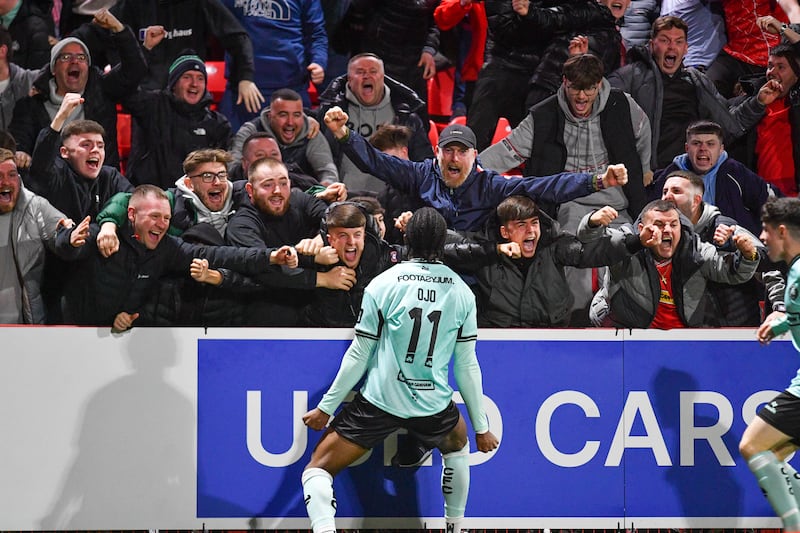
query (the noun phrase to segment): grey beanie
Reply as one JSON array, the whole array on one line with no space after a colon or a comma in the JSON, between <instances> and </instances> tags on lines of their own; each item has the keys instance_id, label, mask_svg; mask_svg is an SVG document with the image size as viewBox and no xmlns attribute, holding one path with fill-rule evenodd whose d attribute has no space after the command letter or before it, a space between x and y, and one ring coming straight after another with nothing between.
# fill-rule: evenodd
<instances>
[{"instance_id":1,"label":"grey beanie","mask_svg":"<svg viewBox=\"0 0 800 533\"><path fill-rule=\"evenodd\" d=\"M51 50L50 63L50 68L51 74L54 70L55 66L58 57L65 46L71 43L76 43L82 47L86 56L87 54L88 63L91 67L91 56L88 48L84 42L77 38L73 37L68 37L55 44Z\"/></svg>"}]
</instances>

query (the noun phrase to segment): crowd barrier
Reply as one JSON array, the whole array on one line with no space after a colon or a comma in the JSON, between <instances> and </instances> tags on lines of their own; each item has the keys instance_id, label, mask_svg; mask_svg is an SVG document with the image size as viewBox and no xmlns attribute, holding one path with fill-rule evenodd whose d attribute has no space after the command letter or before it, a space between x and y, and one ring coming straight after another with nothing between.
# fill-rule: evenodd
<instances>
[{"instance_id":1,"label":"crowd barrier","mask_svg":"<svg viewBox=\"0 0 800 533\"><path fill-rule=\"evenodd\" d=\"M334 376L352 334L351 330L140 328L115 336L106 329L1 327L0 414L4 430L0 445L0 530L239 529L308 528L299 479L319 434L302 426L300 415L317 403ZM478 348L490 425L502 442L494 454L471 453L472 482L465 526L473 528L559 529L622 528L774 528L780 525L736 449L740 436L759 406L786 386L798 368L798 356L788 340L759 347L753 329L668 331L560 330L480 330ZM439 454L415 471L388 466L401 435L394 435L335 480L340 528L443 528Z\"/></svg>"}]
</instances>

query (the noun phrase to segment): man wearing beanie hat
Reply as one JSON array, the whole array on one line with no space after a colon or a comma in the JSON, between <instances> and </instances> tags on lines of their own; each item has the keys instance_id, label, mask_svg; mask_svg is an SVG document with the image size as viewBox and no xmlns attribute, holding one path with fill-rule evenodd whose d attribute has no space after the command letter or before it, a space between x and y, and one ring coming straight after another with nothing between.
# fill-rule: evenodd
<instances>
[{"instance_id":1,"label":"man wearing beanie hat","mask_svg":"<svg viewBox=\"0 0 800 533\"><path fill-rule=\"evenodd\" d=\"M122 99L123 108L135 119L135 125L131 152L126 167L126 176L135 184L151 183L165 189L173 187L182 174L184 158L193 151L206 148L226 149L231 137L231 127L226 117L210 108L213 100L206 88L207 78L205 64L193 50L186 49L176 58L168 69L168 79L166 87L161 90L139 90Z\"/></svg>"},{"instance_id":2,"label":"man wearing beanie hat","mask_svg":"<svg viewBox=\"0 0 800 533\"><path fill-rule=\"evenodd\" d=\"M49 72L44 72L34 83L37 94L22 99L18 103L9 129L17 141L19 158L29 163L39 133L44 129L44 134L58 136L59 132L48 131L48 126L57 114L66 93L77 93L83 96L84 101L67 120L86 119L94 120L102 125L106 133L105 137L107 157L105 163L117 167L119 163L116 135L116 103L123 96L134 90L147 71L147 63L132 31L106 10L101 10L95 16L93 24L110 34L109 42L116 47L120 60L109 72L104 73L102 66L92 65L89 50L84 42L74 37L63 39L52 48Z\"/></svg>"},{"instance_id":3,"label":"man wearing beanie hat","mask_svg":"<svg viewBox=\"0 0 800 533\"><path fill-rule=\"evenodd\" d=\"M188 71L193 71L201 73L204 80L208 78L205 64L200 57L196 55L193 50L186 50L172 63L168 70L168 76L167 89L172 90L175 85L183 74Z\"/></svg>"}]
</instances>

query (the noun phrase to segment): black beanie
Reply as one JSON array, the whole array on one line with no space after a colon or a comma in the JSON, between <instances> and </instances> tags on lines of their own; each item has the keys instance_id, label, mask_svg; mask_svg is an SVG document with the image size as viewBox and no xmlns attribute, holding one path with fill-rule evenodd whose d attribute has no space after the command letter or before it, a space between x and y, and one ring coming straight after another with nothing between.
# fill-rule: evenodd
<instances>
[{"instance_id":1,"label":"black beanie","mask_svg":"<svg viewBox=\"0 0 800 533\"><path fill-rule=\"evenodd\" d=\"M201 72L207 80L207 73L205 64L202 59L191 50L186 50L175 60L169 68L168 77L167 89L171 91L178 80L185 72L192 70Z\"/></svg>"}]
</instances>

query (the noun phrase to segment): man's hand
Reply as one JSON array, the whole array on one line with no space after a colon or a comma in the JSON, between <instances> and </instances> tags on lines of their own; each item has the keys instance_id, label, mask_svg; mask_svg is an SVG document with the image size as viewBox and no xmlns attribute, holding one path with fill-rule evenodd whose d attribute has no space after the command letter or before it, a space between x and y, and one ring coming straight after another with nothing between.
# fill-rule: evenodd
<instances>
[{"instance_id":1,"label":"man's hand","mask_svg":"<svg viewBox=\"0 0 800 533\"><path fill-rule=\"evenodd\" d=\"M321 199L327 203L331 203L339 201L344 201L347 197L347 190L345 184L340 182L335 182L328 185L325 190L320 192L315 195L317 198Z\"/></svg>"},{"instance_id":2,"label":"man's hand","mask_svg":"<svg viewBox=\"0 0 800 533\"><path fill-rule=\"evenodd\" d=\"M342 266L337 266L327 272L317 272L316 287L325 288L335 290L343 290L348 291L355 285L356 281L355 270Z\"/></svg>"},{"instance_id":3,"label":"man's hand","mask_svg":"<svg viewBox=\"0 0 800 533\"><path fill-rule=\"evenodd\" d=\"M15 163L18 168L26 168L30 167L32 158L29 154L23 151L16 151L14 157Z\"/></svg>"},{"instance_id":4,"label":"man's hand","mask_svg":"<svg viewBox=\"0 0 800 533\"><path fill-rule=\"evenodd\" d=\"M325 74L324 70L318 63L312 63L307 66L307 70L309 73L311 82L317 85L321 84L323 82Z\"/></svg>"},{"instance_id":5,"label":"man's hand","mask_svg":"<svg viewBox=\"0 0 800 533\"><path fill-rule=\"evenodd\" d=\"M70 235L70 244L74 247L80 247L85 244L89 236L89 225L91 220L91 216L86 216L72 231Z\"/></svg>"},{"instance_id":6,"label":"man's hand","mask_svg":"<svg viewBox=\"0 0 800 533\"><path fill-rule=\"evenodd\" d=\"M497 251L498 255L511 257L513 259L517 259L521 257L521 250L519 244L515 242L510 242L506 243L501 243L497 245Z\"/></svg>"},{"instance_id":7,"label":"man's hand","mask_svg":"<svg viewBox=\"0 0 800 533\"><path fill-rule=\"evenodd\" d=\"M591 227L607 226L619 216L617 210L610 206L605 206L602 208L597 210L590 216L589 221Z\"/></svg>"},{"instance_id":8,"label":"man's hand","mask_svg":"<svg viewBox=\"0 0 800 533\"><path fill-rule=\"evenodd\" d=\"M60 132L66 121L75 110L79 106L84 103L84 99L79 93L66 93L59 108L51 122L50 127L55 131Z\"/></svg>"},{"instance_id":9,"label":"man's hand","mask_svg":"<svg viewBox=\"0 0 800 533\"><path fill-rule=\"evenodd\" d=\"M270 253L270 264L289 267L287 268L297 268L298 264L298 256L297 252L292 246L285 245Z\"/></svg>"},{"instance_id":10,"label":"man's hand","mask_svg":"<svg viewBox=\"0 0 800 533\"><path fill-rule=\"evenodd\" d=\"M344 139L348 135L349 131L346 124L349 119L349 115L337 106L332 106L326 113L324 117L324 121L327 126L332 132L335 138L338 140Z\"/></svg>"},{"instance_id":11,"label":"man's hand","mask_svg":"<svg viewBox=\"0 0 800 533\"><path fill-rule=\"evenodd\" d=\"M719 224L715 230L713 237L713 242L718 246L724 246L733 235L736 229L736 225L731 225Z\"/></svg>"},{"instance_id":12,"label":"man's hand","mask_svg":"<svg viewBox=\"0 0 800 533\"><path fill-rule=\"evenodd\" d=\"M570 56L580 55L588 53L589 49L589 41L587 36L579 35L572 38L569 43L568 48L568 52Z\"/></svg>"},{"instance_id":13,"label":"man's hand","mask_svg":"<svg viewBox=\"0 0 800 533\"><path fill-rule=\"evenodd\" d=\"M320 124L315 118L310 116L306 116L307 120L308 128L308 133L306 137L308 140L312 139L318 135L320 131Z\"/></svg>"},{"instance_id":14,"label":"man's hand","mask_svg":"<svg viewBox=\"0 0 800 533\"><path fill-rule=\"evenodd\" d=\"M744 257L751 260L758 259L755 242L748 236L744 234L735 234L732 238L736 247Z\"/></svg>"},{"instance_id":15,"label":"man's hand","mask_svg":"<svg viewBox=\"0 0 800 533\"><path fill-rule=\"evenodd\" d=\"M166 36L166 31L164 27L160 25L155 25L149 26L145 29L145 37L143 45L147 50L151 50L161 42Z\"/></svg>"},{"instance_id":16,"label":"man's hand","mask_svg":"<svg viewBox=\"0 0 800 533\"><path fill-rule=\"evenodd\" d=\"M120 312L116 316L111 329L112 333L121 333L131 328L135 320L139 317L139 313L130 314L126 312Z\"/></svg>"},{"instance_id":17,"label":"man's hand","mask_svg":"<svg viewBox=\"0 0 800 533\"><path fill-rule=\"evenodd\" d=\"M763 16L757 18L756 25L763 31L776 35L780 34L782 22L772 16Z\"/></svg>"},{"instance_id":18,"label":"man's hand","mask_svg":"<svg viewBox=\"0 0 800 533\"><path fill-rule=\"evenodd\" d=\"M96 239L97 248L103 257L108 258L119 250L119 240L116 231L117 227L114 222L107 222L103 223Z\"/></svg>"},{"instance_id":19,"label":"man's hand","mask_svg":"<svg viewBox=\"0 0 800 533\"><path fill-rule=\"evenodd\" d=\"M662 231L657 226L651 224L647 225L644 225L639 234L640 243L645 247L650 248L655 247L661 244Z\"/></svg>"},{"instance_id":20,"label":"man's hand","mask_svg":"<svg viewBox=\"0 0 800 533\"><path fill-rule=\"evenodd\" d=\"M612 187L625 185L628 181L628 175L627 170L624 164L613 164L608 166L605 172L602 176L602 180L604 188L608 188Z\"/></svg>"},{"instance_id":21,"label":"man's hand","mask_svg":"<svg viewBox=\"0 0 800 533\"><path fill-rule=\"evenodd\" d=\"M314 263L322 265L333 265L339 262L339 257L337 251L333 247L329 246L323 246L314 256Z\"/></svg>"},{"instance_id":22,"label":"man's hand","mask_svg":"<svg viewBox=\"0 0 800 533\"><path fill-rule=\"evenodd\" d=\"M780 97L783 91L782 85L778 80L770 79L759 89L757 96L758 102L764 106L767 106L771 104Z\"/></svg>"},{"instance_id":23,"label":"man's hand","mask_svg":"<svg viewBox=\"0 0 800 533\"><path fill-rule=\"evenodd\" d=\"M209 269L209 263L207 259L194 258L190 266L190 276L195 280L199 282L217 286L221 284L223 280L222 276L217 270Z\"/></svg>"},{"instance_id":24,"label":"man's hand","mask_svg":"<svg viewBox=\"0 0 800 533\"><path fill-rule=\"evenodd\" d=\"M774 320L782 318L786 314L779 311L774 311L768 315L759 327L757 331L757 340L763 345L768 345L769 343L775 336L771 328L771 324Z\"/></svg>"},{"instance_id":25,"label":"man's hand","mask_svg":"<svg viewBox=\"0 0 800 533\"><path fill-rule=\"evenodd\" d=\"M304 424L308 427L316 431L322 430L327 424L331 416L322 411L318 408L315 408L303 415L302 419Z\"/></svg>"},{"instance_id":26,"label":"man's hand","mask_svg":"<svg viewBox=\"0 0 800 533\"><path fill-rule=\"evenodd\" d=\"M499 441L496 436L489 431L475 435L476 439L476 444L479 451L486 453L491 451L495 449L499 446Z\"/></svg>"},{"instance_id":27,"label":"man's hand","mask_svg":"<svg viewBox=\"0 0 800 533\"><path fill-rule=\"evenodd\" d=\"M321 235L317 234L314 238L308 239L310 238L303 239L294 246L297 252L303 255L315 255L321 250L324 245Z\"/></svg>"},{"instance_id":28,"label":"man's hand","mask_svg":"<svg viewBox=\"0 0 800 533\"><path fill-rule=\"evenodd\" d=\"M238 105L244 103L246 110L251 113L258 113L266 100L254 82L247 80L241 80L238 84L238 97L236 103Z\"/></svg>"},{"instance_id":29,"label":"man's hand","mask_svg":"<svg viewBox=\"0 0 800 533\"><path fill-rule=\"evenodd\" d=\"M394 227L403 233L405 233L406 227L413 215L413 212L409 211L406 211L401 213L398 217L394 219Z\"/></svg>"},{"instance_id":30,"label":"man's hand","mask_svg":"<svg viewBox=\"0 0 800 533\"><path fill-rule=\"evenodd\" d=\"M512 0L512 7L514 11L520 16L524 17L528 14L530 2L529 0Z\"/></svg>"},{"instance_id":31,"label":"man's hand","mask_svg":"<svg viewBox=\"0 0 800 533\"><path fill-rule=\"evenodd\" d=\"M436 74L436 70L435 61L433 55L428 52L422 52L419 60L417 66L419 67L423 67L423 79L427 80L432 78Z\"/></svg>"},{"instance_id":32,"label":"man's hand","mask_svg":"<svg viewBox=\"0 0 800 533\"><path fill-rule=\"evenodd\" d=\"M123 30L124 26L106 7L96 12L92 22L96 25L115 33L117 33Z\"/></svg>"}]
</instances>

